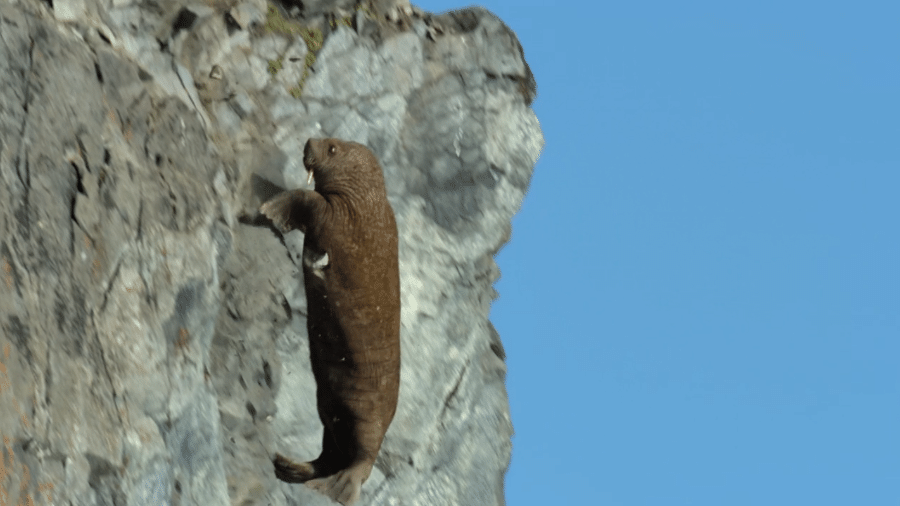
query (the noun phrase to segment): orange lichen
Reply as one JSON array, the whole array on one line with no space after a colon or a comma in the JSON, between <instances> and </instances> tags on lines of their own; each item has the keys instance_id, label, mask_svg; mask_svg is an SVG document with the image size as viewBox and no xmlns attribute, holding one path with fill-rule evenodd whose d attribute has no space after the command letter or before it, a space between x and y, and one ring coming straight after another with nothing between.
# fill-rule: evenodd
<instances>
[{"instance_id":1,"label":"orange lichen","mask_svg":"<svg viewBox=\"0 0 900 506\"><path fill-rule=\"evenodd\" d=\"M8 289L12 289L13 287L12 266L9 262L7 258L3 257L3 266L2 268L4 272L4 281Z\"/></svg>"},{"instance_id":2,"label":"orange lichen","mask_svg":"<svg viewBox=\"0 0 900 506\"><path fill-rule=\"evenodd\" d=\"M176 349L182 350L187 347L187 345L190 336L188 330L183 327L179 327L178 337L174 344L175 344Z\"/></svg>"}]
</instances>

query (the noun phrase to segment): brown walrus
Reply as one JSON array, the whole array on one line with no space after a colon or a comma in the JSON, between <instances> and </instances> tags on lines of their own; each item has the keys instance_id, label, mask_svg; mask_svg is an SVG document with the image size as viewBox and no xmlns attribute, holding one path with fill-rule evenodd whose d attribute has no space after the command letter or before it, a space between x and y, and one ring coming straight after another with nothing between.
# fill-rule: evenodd
<instances>
[{"instance_id":1,"label":"brown walrus","mask_svg":"<svg viewBox=\"0 0 900 506\"><path fill-rule=\"evenodd\" d=\"M303 189L283 192L262 205L260 211L282 230L301 229L304 233L303 268L308 309L307 323L312 368L317 384L317 406L324 429L321 455L314 460L298 464L277 453L273 461L277 478L290 483L304 483L347 506L358 500L362 483L368 478L397 405L400 370L400 300L397 228L393 211L388 200L382 170L375 156L362 144L334 139L310 139L305 145L303 162L315 182L315 191Z\"/></svg>"}]
</instances>

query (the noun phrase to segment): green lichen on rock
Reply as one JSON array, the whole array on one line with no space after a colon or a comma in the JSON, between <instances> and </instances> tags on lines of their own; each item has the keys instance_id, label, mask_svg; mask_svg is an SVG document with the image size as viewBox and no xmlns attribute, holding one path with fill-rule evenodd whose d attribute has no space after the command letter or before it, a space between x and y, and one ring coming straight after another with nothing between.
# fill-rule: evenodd
<instances>
[{"instance_id":1,"label":"green lichen on rock","mask_svg":"<svg viewBox=\"0 0 900 506\"><path fill-rule=\"evenodd\" d=\"M316 28L304 28L306 27L300 29L299 34L306 44L309 51L314 52L321 49L324 39L322 31Z\"/></svg>"},{"instance_id":2,"label":"green lichen on rock","mask_svg":"<svg viewBox=\"0 0 900 506\"><path fill-rule=\"evenodd\" d=\"M369 19L376 19L376 17L374 13L369 8L367 4L363 2L361 2L356 6L356 10L358 11L362 11Z\"/></svg>"},{"instance_id":3,"label":"green lichen on rock","mask_svg":"<svg viewBox=\"0 0 900 506\"><path fill-rule=\"evenodd\" d=\"M282 69L283 65L283 57L279 57L278 59L268 61L268 70L270 74L274 76Z\"/></svg>"},{"instance_id":4,"label":"green lichen on rock","mask_svg":"<svg viewBox=\"0 0 900 506\"><path fill-rule=\"evenodd\" d=\"M330 22L331 28L335 28L339 25L345 26L352 29L352 23L351 16L346 16L341 18L333 19Z\"/></svg>"},{"instance_id":5,"label":"green lichen on rock","mask_svg":"<svg viewBox=\"0 0 900 506\"><path fill-rule=\"evenodd\" d=\"M300 22L293 20L285 19L278 8L271 4L267 6L266 20L263 26L264 30L268 33L278 33L292 35L298 35L304 28Z\"/></svg>"},{"instance_id":6,"label":"green lichen on rock","mask_svg":"<svg viewBox=\"0 0 900 506\"><path fill-rule=\"evenodd\" d=\"M321 49L324 39L322 31L316 28L304 28L299 32L300 36L304 41L308 49L304 63L304 70L301 78L297 85L288 91L294 98L301 98L302 90L316 60L316 52Z\"/></svg>"},{"instance_id":7,"label":"green lichen on rock","mask_svg":"<svg viewBox=\"0 0 900 506\"><path fill-rule=\"evenodd\" d=\"M316 54L311 51L309 51L306 56L305 58L305 62L304 64L305 70L309 70L314 64L316 60Z\"/></svg>"},{"instance_id":8,"label":"green lichen on rock","mask_svg":"<svg viewBox=\"0 0 900 506\"><path fill-rule=\"evenodd\" d=\"M341 25L345 26L349 28L353 28L353 22L354 14L338 18L334 18L329 21L331 28L334 29ZM366 2L361 2L355 6L355 11L363 13L368 19L377 20L377 17L369 7Z\"/></svg>"},{"instance_id":9,"label":"green lichen on rock","mask_svg":"<svg viewBox=\"0 0 900 506\"><path fill-rule=\"evenodd\" d=\"M300 80L297 85L297 86L291 89L291 93L295 98L299 98L306 81L310 73L310 69L308 65L304 70ZM296 93L292 92L296 87Z\"/></svg>"},{"instance_id":10,"label":"green lichen on rock","mask_svg":"<svg viewBox=\"0 0 900 506\"><path fill-rule=\"evenodd\" d=\"M320 50L324 42L324 35L321 29L313 27L304 26L301 22L285 18L278 7L269 4L267 8L266 19L262 29L267 33L275 33L287 35L293 37L299 36L305 43L308 50L305 58L303 74L297 85L288 90L293 97L300 98L304 84L316 60L316 52ZM274 76L283 68L283 55L277 59L268 61L268 72ZM347 17L348 23L351 18Z\"/></svg>"}]
</instances>

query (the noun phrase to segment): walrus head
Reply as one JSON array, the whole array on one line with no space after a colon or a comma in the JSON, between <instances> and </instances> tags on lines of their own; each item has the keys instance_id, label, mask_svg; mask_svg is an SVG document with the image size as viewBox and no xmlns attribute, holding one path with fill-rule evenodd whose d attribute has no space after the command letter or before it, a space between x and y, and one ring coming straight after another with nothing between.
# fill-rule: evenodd
<instances>
[{"instance_id":1,"label":"walrus head","mask_svg":"<svg viewBox=\"0 0 900 506\"><path fill-rule=\"evenodd\" d=\"M310 138L306 144L304 150L303 162L308 172L307 185L315 178L315 190L320 193L339 193L348 188L371 188L384 187L383 173L377 159L367 147L358 143L333 138L317 139Z\"/></svg>"}]
</instances>

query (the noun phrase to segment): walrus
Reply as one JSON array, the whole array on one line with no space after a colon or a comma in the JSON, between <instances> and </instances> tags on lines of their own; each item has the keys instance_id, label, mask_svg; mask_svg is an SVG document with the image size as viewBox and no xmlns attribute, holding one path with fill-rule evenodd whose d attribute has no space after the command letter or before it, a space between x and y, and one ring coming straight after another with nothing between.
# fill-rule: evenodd
<instances>
[{"instance_id":1,"label":"walrus","mask_svg":"<svg viewBox=\"0 0 900 506\"><path fill-rule=\"evenodd\" d=\"M307 323L311 362L317 388L317 404L319 417L324 426L321 454L314 460L298 464L277 453L274 458L275 474L280 480L291 483L304 483L346 506L358 500L362 483L368 478L397 405L400 373L400 298L398 256L398 234L394 213L388 200L382 169L369 148L357 143L330 138L309 140L305 145L303 160L309 176L307 184L314 178L314 190L300 189L282 192L261 206L259 210L283 231L298 229L304 232L303 271L308 310Z\"/></svg>"}]
</instances>

